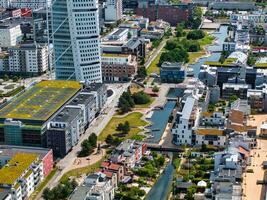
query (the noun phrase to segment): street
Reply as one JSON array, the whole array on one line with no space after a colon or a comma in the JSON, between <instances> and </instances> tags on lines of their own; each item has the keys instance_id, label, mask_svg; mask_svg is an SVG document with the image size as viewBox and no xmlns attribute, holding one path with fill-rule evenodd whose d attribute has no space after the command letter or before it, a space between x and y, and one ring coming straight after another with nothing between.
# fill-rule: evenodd
<instances>
[{"instance_id":1,"label":"street","mask_svg":"<svg viewBox=\"0 0 267 200\"><path fill-rule=\"evenodd\" d=\"M62 159L57 163L57 167L60 169L49 182L48 181L47 187L52 188L56 186L63 175L67 172L72 169L73 163L74 163L78 153L81 149L81 144L84 140L88 138L90 134L94 132L98 136L113 116L115 114L116 108L119 98L121 95L127 88L130 84L130 81L129 83L117 84L107 84L108 88L113 90L113 94L109 97L103 110L101 112L105 114L101 114L94 120L86 131L84 135L82 135L77 145L73 147L72 151L70 152ZM36 198L37 199L41 199L42 191L41 191Z\"/></svg>"}]
</instances>

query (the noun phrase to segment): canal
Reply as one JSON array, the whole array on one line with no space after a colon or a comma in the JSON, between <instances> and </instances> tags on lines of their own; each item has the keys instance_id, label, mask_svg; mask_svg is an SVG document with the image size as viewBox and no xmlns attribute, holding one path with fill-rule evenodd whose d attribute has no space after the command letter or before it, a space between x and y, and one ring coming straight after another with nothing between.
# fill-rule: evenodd
<instances>
[{"instance_id":1,"label":"canal","mask_svg":"<svg viewBox=\"0 0 267 200\"><path fill-rule=\"evenodd\" d=\"M166 200L171 189L174 171L175 170L171 162L171 160L166 167L158 180L149 192L146 198L146 200Z\"/></svg>"},{"instance_id":2,"label":"canal","mask_svg":"<svg viewBox=\"0 0 267 200\"><path fill-rule=\"evenodd\" d=\"M175 106L176 102L177 101L167 101L164 106L163 109L154 110L154 111L150 120L151 124L152 125L148 127L150 134L150 138L146 139L146 142L149 143L159 143L160 140L164 132L168 122L170 114L171 114Z\"/></svg>"},{"instance_id":3,"label":"canal","mask_svg":"<svg viewBox=\"0 0 267 200\"><path fill-rule=\"evenodd\" d=\"M168 164L158 180L147 195L146 200L166 200L171 189L174 171L175 170L171 162ZM189 66L193 68L195 77L198 77L201 65L203 65L205 61L215 61L219 60L221 54L216 52L222 51L222 45L224 41L227 36L227 26L221 26L219 31L212 34L217 38L217 44L208 46L207 49L210 53L210 55L206 57L201 58L194 64ZM157 132L152 132L155 136L150 140L153 142L158 142L163 134L165 128L168 121L168 117L172 111L175 105L175 102L170 101L166 103L166 104L163 110L156 111L152 116L151 120L153 123L151 129L161 129ZM175 88L171 88L167 96L170 98L173 98L178 96L182 96L183 91Z\"/></svg>"}]
</instances>

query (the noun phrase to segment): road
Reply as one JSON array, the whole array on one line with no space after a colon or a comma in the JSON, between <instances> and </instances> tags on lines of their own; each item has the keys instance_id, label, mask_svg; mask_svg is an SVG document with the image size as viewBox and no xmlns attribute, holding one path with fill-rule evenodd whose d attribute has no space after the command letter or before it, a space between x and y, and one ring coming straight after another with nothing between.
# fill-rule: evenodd
<instances>
[{"instance_id":1,"label":"road","mask_svg":"<svg viewBox=\"0 0 267 200\"><path fill-rule=\"evenodd\" d=\"M145 63L144 65L146 69L147 68L148 68L151 63L156 57L164 47L168 39L163 39L163 40L157 48L155 51L154 49L154 51L149 58Z\"/></svg>"},{"instance_id":2,"label":"road","mask_svg":"<svg viewBox=\"0 0 267 200\"><path fill-rule=\"evenodd\" d=\"M81 144L93 131L98 136L105 127L115 113L119 98L121 95L127 88L130 84L130 81L129 83L117 84L108 84L108 89L112 89L113 90L113 94L108 99L106 105L103 110L101 114L94 120L86 131L85 133L80 139L77 145L73 147L72 151L70 152L62 159L57 163L57 167L60 169L48 183L47 185L50 189L51 188L55 187L59 182L59 181L64 174L69 171L72 166L72 165L77 157L78 152L81 150ZM41 191L36 198L37 199L41 199L42 191Z\"/></svg>"}]
</instances>

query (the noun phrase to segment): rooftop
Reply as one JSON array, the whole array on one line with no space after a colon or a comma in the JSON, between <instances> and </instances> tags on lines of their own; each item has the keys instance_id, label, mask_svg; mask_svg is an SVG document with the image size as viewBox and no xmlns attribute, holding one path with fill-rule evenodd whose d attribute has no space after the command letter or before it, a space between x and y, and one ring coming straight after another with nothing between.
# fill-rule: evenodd
<instances>
[{"instance_id":1,"label":"rooftop","mask_svg":"<svg viewBox=\"0 0 267 200\"><path fill-rule=\"evenodd\" d=\"M224 131L222 130L211 128L203 129L205 128L199 128L201 129L197 129L195 132L200 135L211 135L222 136L224 135Z\"/></svg>"},{"instance_id":2,"label":"rooftop","mask_svg":"<svg viewBox=\"0 0 267 200\"><path fill-rule=\"evenodd\" d=\"M71 123L76 116L79 115L80 111L80 109L78 108L66 107L58 113L53 119L53 121L60 122Z\"/></svg>"},{"instance_id":3,"label":"rooftop","mask_svg":"<svg viewBox=\"0 0 267 200\"><path fill-rule=\"evenodd\" d=\"M81 89L80 83L75 81L62 81L55 80L51 81L42 81L31 88L16 98L3 108L0 111L0 118L8 118L28 120L35 120L46 121L50 117L62 106L73 96Z\"/></svg>"},{"instance_id":4,"label":"rooftop","mask_svg":"<svg viewBox=\"0 0 267 200\"><path fill-rule=\"evenodd\" d=\"M129 57L129 55L127 54L108 54L104 53L103 52L102 57Z\"/></svg>"},{"instance_id":5,"label":"rooftop","mask_svg":"<svg viewBox=\"0 0 267 200\"><path fill-rule=\"evenodd\" d=\"M7 165L0 169L0 184L6 184L10 185L14 184L17 179L23 174L25 170L29 168L32 163L36 160L38 156L37 154L29 153L16 153L8 163Z\"/></svg>"}]
</instances>

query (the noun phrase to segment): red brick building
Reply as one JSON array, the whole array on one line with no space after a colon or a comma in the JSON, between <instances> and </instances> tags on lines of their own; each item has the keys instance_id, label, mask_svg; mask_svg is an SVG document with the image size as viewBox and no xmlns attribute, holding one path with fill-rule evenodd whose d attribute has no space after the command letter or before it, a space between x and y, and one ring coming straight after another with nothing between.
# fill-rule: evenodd
<instances>
[{"instance_id":1,"label":"red brick building","mask_svg":"<svg viewBox=\"0 0 267 200\"><path fill-rule=\"evenodd\" d=\"M142 16L146 18L149 18L150 21L154 21L158 19L161 19L169 23L170 23L171 26L175 26L179 23L188 19L190 10L188 6L182 6L184 7L169 5L148 5L150 6L138 7L136 10L136 14Z\"/></svg>"}]
</instances>

